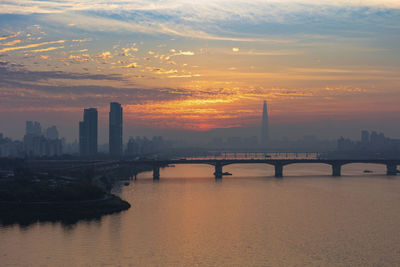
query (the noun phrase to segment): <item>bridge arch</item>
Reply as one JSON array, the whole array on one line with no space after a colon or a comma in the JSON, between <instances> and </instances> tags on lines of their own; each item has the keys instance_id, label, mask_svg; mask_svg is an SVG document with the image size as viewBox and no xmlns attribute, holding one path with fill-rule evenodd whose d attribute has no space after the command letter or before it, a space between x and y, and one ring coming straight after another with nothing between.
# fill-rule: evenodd
<instances>
[{"instance_id":1,"label":"bridge arch","mask_svg":"<svg viewBox=\"0 0 400 267\"><path fill-rule=\"evenodd\" d=\"M284 171L286 175L293 176L298 176L323 175L321 176L328 175L332 175L333 173L333 164L326 162L307 163L303 162L290 162L286 164L284 164Z\"/></svg>"},{"instance_id":2,"label":"bridge arch","mask_svg":"<svg viewBox=\"0 0 400 267\"><path fill-rule=\"evenodd\" d=\"M371 172L373 174L381 174L383 175L387 173L387 164L378 162L373 163L369 162L365 163L361 162L347 162L342 165L342 173L346 174L347 175L357 175Z\"/></svg>"},{"instance_id":3,"label":"bridge arch","mask_svg":"<svg viewBox=\"0 0 400 267\"><path fill-rule=\"evenodd\" d=\"M161 168L159 166L159 171L158 175L167 178L193 178L208 177L212 176L215 168L213 164L207 163L198 163L194 164L188 163L173 163L168 165L170 167ZM154 175L154 170L153 173L153 178L158 179Z\"/></svg>"},{"instance_id":4,"label":"bridge arch","mask_svg":"<svg viewBox=\"0 0 400 267\"><path fill-rule=\"evenodd\" d=\"M274 165L272 164L258 163L229 163L231 164L224 165L223 170L224 172L228 172L240 177L258 177L273 176L274 174Z\"/></svg>"}]
</instances>

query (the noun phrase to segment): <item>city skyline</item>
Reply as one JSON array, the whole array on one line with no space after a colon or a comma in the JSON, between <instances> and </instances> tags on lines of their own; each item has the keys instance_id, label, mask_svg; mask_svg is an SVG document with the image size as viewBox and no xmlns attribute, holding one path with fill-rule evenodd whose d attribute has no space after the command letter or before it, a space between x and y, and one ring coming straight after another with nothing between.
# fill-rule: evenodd
<instances>
[{"instance_id":1,"label":"city skyline","mask_svg":"<svg viewBox=\"0 0 400 267\"><path fill-rule=\"evenodd\" d=\"M321 139L334 140L341 136L345 136L349 138L358 138L360 129L368 129L371 131L384 132L395 138L400 138L400 132L396 130L392 131L388 130L393 123L391 120L381 120L377 127L371 127L368 122L353 122L349 124L332 120L324 121L315 124L314 122L301 122L288 124L277 122L274 113L272 117L268 114L268 136L273 140L278 140L284 138L288 138L292 140L300 139L306 136L312 135ZM130 136L162 136L175 139L179 137L186 141L203 140L201 141L215 137L232 136L257 136L261 143L261 131L260 122L262 119L260 112L257 118L258 124L248 127L218 128L200 131L150 128L142 129L136 127L132 127L132 121L127 119L127 127L124 126L122 131L123 139L123 143L128 142ZM103 105L95 108L98 112L98 144L109 144L110 122L110 109L106 113ZM74 120L68 117L71 125L66 128L58 123L42 124L50 128L56 125L58 130L63 134L59 136L64 138L69 142L79 141L79 128ZM25 122L30 120L26 120L18 127L23 129L20 133L12 135L9 131L8 124L4 124L0 131L5 136L15 139L22 139L25 132ZM31 121L38 120L29 115ZM268 104L268 112L270 108ZM270 126L273 126L271 131Z\"/></svg>"},{"instance_id":2,"label":"city skyline","mask_svg":"<svg viewBox=\"0 0 400 267\"><path fill-rule=\"evenodd\" d=\"M109 111L107 113L107 123L98 119L106 114L102 113L97 115L98 125L97 129L98 133L98 145L110 144L110 136L111 128L118 129L117 135L121 134L124 138L117 142L126 144L131 136L145 136L149 137L156 136L162 136L175 139L183 132L159 129L154 129L148 133L142 131L132 130L132 128L125 129L122 125L122 105L115 102L111 102ZM304 131L296 132L297 134L293 135L293 128L277 124L273 124L272 133L272 141L276 141L288 138L292 140L300 139L306 136L314 136L318 138L330 140L335 140L341 136L349 138L357 138L361 129L369 129L369 131L382 132L386 132L378 127L373 128L362 125L352 125L352 134L346 133L346 127L340 127L336 124L329 124L329 121L325 126L319 125L319 127L326 127L331 133L329 137L319 134L308 124L303 125ZM183 140L188 141L198 140L202 141L216 137L221 137L226 136L230 137L243 136L254 136L258 137L260 144L263 143L262 138L264 129L263 125L266 117L268 140L271 136L270 134L271 130L269 121L270 119L268 111L269 107L264 99L262 114L258 119L262 123L257 126L245 128L220 128L203 131L188 131L184 132ZM110 113L112 104L115 110L121 109L121 125L111 127ZM60 137L69 142L79 141L79 126L78 131L74 136L67 136L62 129ZM52 134L59 135L59 125L50 125L43 132L44 137L49 135L48 130L57 132ZM14 136L7 135L7 131L0 132L5 136L17 139L22 139ZM389 136L399 139L400 135L393 134L389 132ZM96 107L95 110L104 110L104 107ZM263 114L266 110L266 116ZM25 121L28 123L33 121ZM102 137L99 136L102 132Z\"/></svg>"},{"instance_id":3,"label":"city skyline","mask_svg":"<svg viewBox=\"0 0 400 267\"><path fill-rule=\"evenodd\" d=\"M124 152L125 145L132 141L134 136L137 138L147 138L149 137L158 138L163 136L158 134L151 136L140 136L140 134L130 132L127 134L128 138L124 142L123 135L123 108L121 104L116 102L109 103L108 122L108 143L98 143L98 132L99 128L97 108L87 108L83 109L83 120L79 122L79 138L75 139L75 143L79 140L81 155L97 154L96 150L102 145L104 153L104 145L108 146L107 152L114 156L121 156ZM277 142L295 141L295 139L289 140L286 135L280 136L276 139L270 139L269 131L270 133L269 117L267 101L263 100L262 111L260 118L261 122L259 128L255 128L259 131L259 135L252 135L253 131L242 132L241 135L227 135L223 131L216 135L207 135L199 141L202 143L206 139L209 143L212 138L217 139L224 140L232 144L237 141L241 142L241 139L246 140L253 144L259 144L267 148ZM41 123L37 121L26 121L24 140L28 136L33 136L46 138L49 140L62 140L63 144L67 144L66 138L60 135L56 124L42 129ZM369 143L370 138L374 138L379 135L382 140L386 138L382 132L371 129L367 130L358 129L359 134L361 131L360 141L363 145ZM303 140L308 142L314 140L319 140L319 136L312 134L307 134L296 140L299 141ZM352 141L352 138L343 134L334 137L339 140L343 140ZM2 132L2 138L7 138Z\"/></svg>"}]
</instances>

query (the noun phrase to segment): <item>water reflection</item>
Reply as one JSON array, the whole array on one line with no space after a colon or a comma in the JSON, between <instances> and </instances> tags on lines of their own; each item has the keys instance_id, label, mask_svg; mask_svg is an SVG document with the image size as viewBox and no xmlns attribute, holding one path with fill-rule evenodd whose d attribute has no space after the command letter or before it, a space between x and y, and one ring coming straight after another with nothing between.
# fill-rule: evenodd
<instances>
[{"instance_id":1,"label":"water reflection","mask_svg":"<svg viewBox=\"0 0 400 267\"><path fill-rule=\"evenodd\" d=\"M79 222L95 222L100 223L103 215L87 215L68 213L70 214L54 214L50 212L46 214L31 212L28 210L14 210L6 212L2 211L0 215L0 226L8 226L12 225L17 224L24 228L36 223L62 223L60 224L67 227L75 224Z\"/></svg>"},{"instance_id":2,"label":"water reflection","mask_svg":"<svg viewBox=\"0 0 400 267\"><path fill-rule=\"evenodd\" d=\"M400 245L398 227L400 220L398 209L400 202L400 177L388 179L375 173L364 175L362 171L375 166L349 166L346 175L340 178L331 177L323 167L296 166L294 175L275 180L268 165L244 167L232 165L230 171L234 175L216 181L212 175L212 168L202 167L193 172L191 166L178 166L166 169L158 182L154 182L151 173L143 174L126 186L121 182L112 190L132 204L132 208L124 212L105 216L96 221L82 221L65 226L60 223L41 223L33 224L22 231L20 226L0 226L0 246L2 264L6 266L14 264L25 266L33 265L42 266L189 266L196 265L229 266L311 266L368 266L397 265L400 260L400 254L397 249Z\"/></svg>"}]
</instances>

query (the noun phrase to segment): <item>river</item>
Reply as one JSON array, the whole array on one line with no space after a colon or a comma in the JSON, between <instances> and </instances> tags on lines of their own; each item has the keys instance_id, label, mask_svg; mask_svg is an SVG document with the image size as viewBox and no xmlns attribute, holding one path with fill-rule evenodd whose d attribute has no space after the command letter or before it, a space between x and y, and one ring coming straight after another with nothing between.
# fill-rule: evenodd
<instances>
[{"instance_id":1,"label":"river","mask_svg":"<svg viewBox=\"0 0 400 267\"><path fill-rule=\"evenodd\" d=\"M335 178L330 176L331 170L329 166L304 164L285 166L283 179L273 178L273 167L260 165L227 165L224 170L233 173L217 182L212 175L214 170L211 166L185 165L162 169L160 181L153 182L151 173L142 173L126 187L122 181L114 187L113 192L132 204L132 208L125 212L104 216L100 219L69 224L57 223L37 223L26 226L17 225L0 226L0 266L231 266L367 266L398 265L400 261L400 177L386 177L384 165L353 164L342 168L343 177ZM362 173L366 168L373 173Z\"/></svg>"}]
</instances>

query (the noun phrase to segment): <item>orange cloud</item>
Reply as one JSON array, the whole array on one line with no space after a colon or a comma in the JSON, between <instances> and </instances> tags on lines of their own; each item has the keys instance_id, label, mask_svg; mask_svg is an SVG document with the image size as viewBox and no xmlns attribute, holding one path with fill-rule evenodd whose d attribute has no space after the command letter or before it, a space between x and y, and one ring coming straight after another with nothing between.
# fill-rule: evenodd
<instances>
[{"instance_id":1,"label":"orange cloud","mask_svg":"<svg viewBox=\"0 0 400 267\"><path fill-rule=\"evenodd\" d=\"M136 63L133 63L129 64L123 67L128 68L137 68L138 66L138 64Z\"/></svg>"},{"instance_id":2,"label":"orange cloud","mask_svg":"<svg viewBox=\"0 0 400 267\"><path fill-rule=\"evenodd\" d=\"M18 43L20 43L23 41L19 39L5 43L1 44L0 45L6 46L10 46L14 45Z\"/></svg>"},{"instance_id":3,"label":"orange cloud","mask_svg":"<svg viewBox=\"0 0 400 267\"><path fill-rule=\"evenodd\" d=\"M187 75L172 75L167 77L170 78L188 78L194 77L198 77L202 76L199 74L189 74Z\"/></svg>"},{"instance_id":4,"label":"orange cloud","mask_svg":"<svg viewBox=\"0 0 400 267\"><path fill-rule=\"evenodd\" d=\"M51 51L64 48L64 46L60 46L56 47L50 47L42 49L32 50L30 51L33 52L42 52Z\"/></svg>"},{"instance_id":5,"label":"orange cloud","mask_svg":"<svg viewBox=\"0 0 400 267\"><path fill-rule=\"evenodd\" d=\"M0 41L3 40L4 40L11 38L15 38L16 37L21 33L19 32L15 34L13 34L0 36Z\"/></svg>"},{"instance_id":6,"label":"orange cloud","mask_svg":"<svg viewBox=\"0 0 400 267\"><path fill-rule=\"evenodd\" d=\"M19 50L24 49L34 48L37 47L52 44L63 43L66 41L64 40L60 40L58 41L46 42L33 44L25 45L26 46L9 47L1 49L0 48L0 53L11 51Z\"/></svg>"},{"instance_id":7,"label":"orange cloud","mask_svg":"<svg viewBox=\"0 0 400 267\"><path fill-rule=\"evenodd\" d=\"M98 58L102 58L104 60L111 59L113 57L110 51L104 51L106 52L102 52L102 53L97 55L96 57Z\"/></svg>"}]
</instances>

